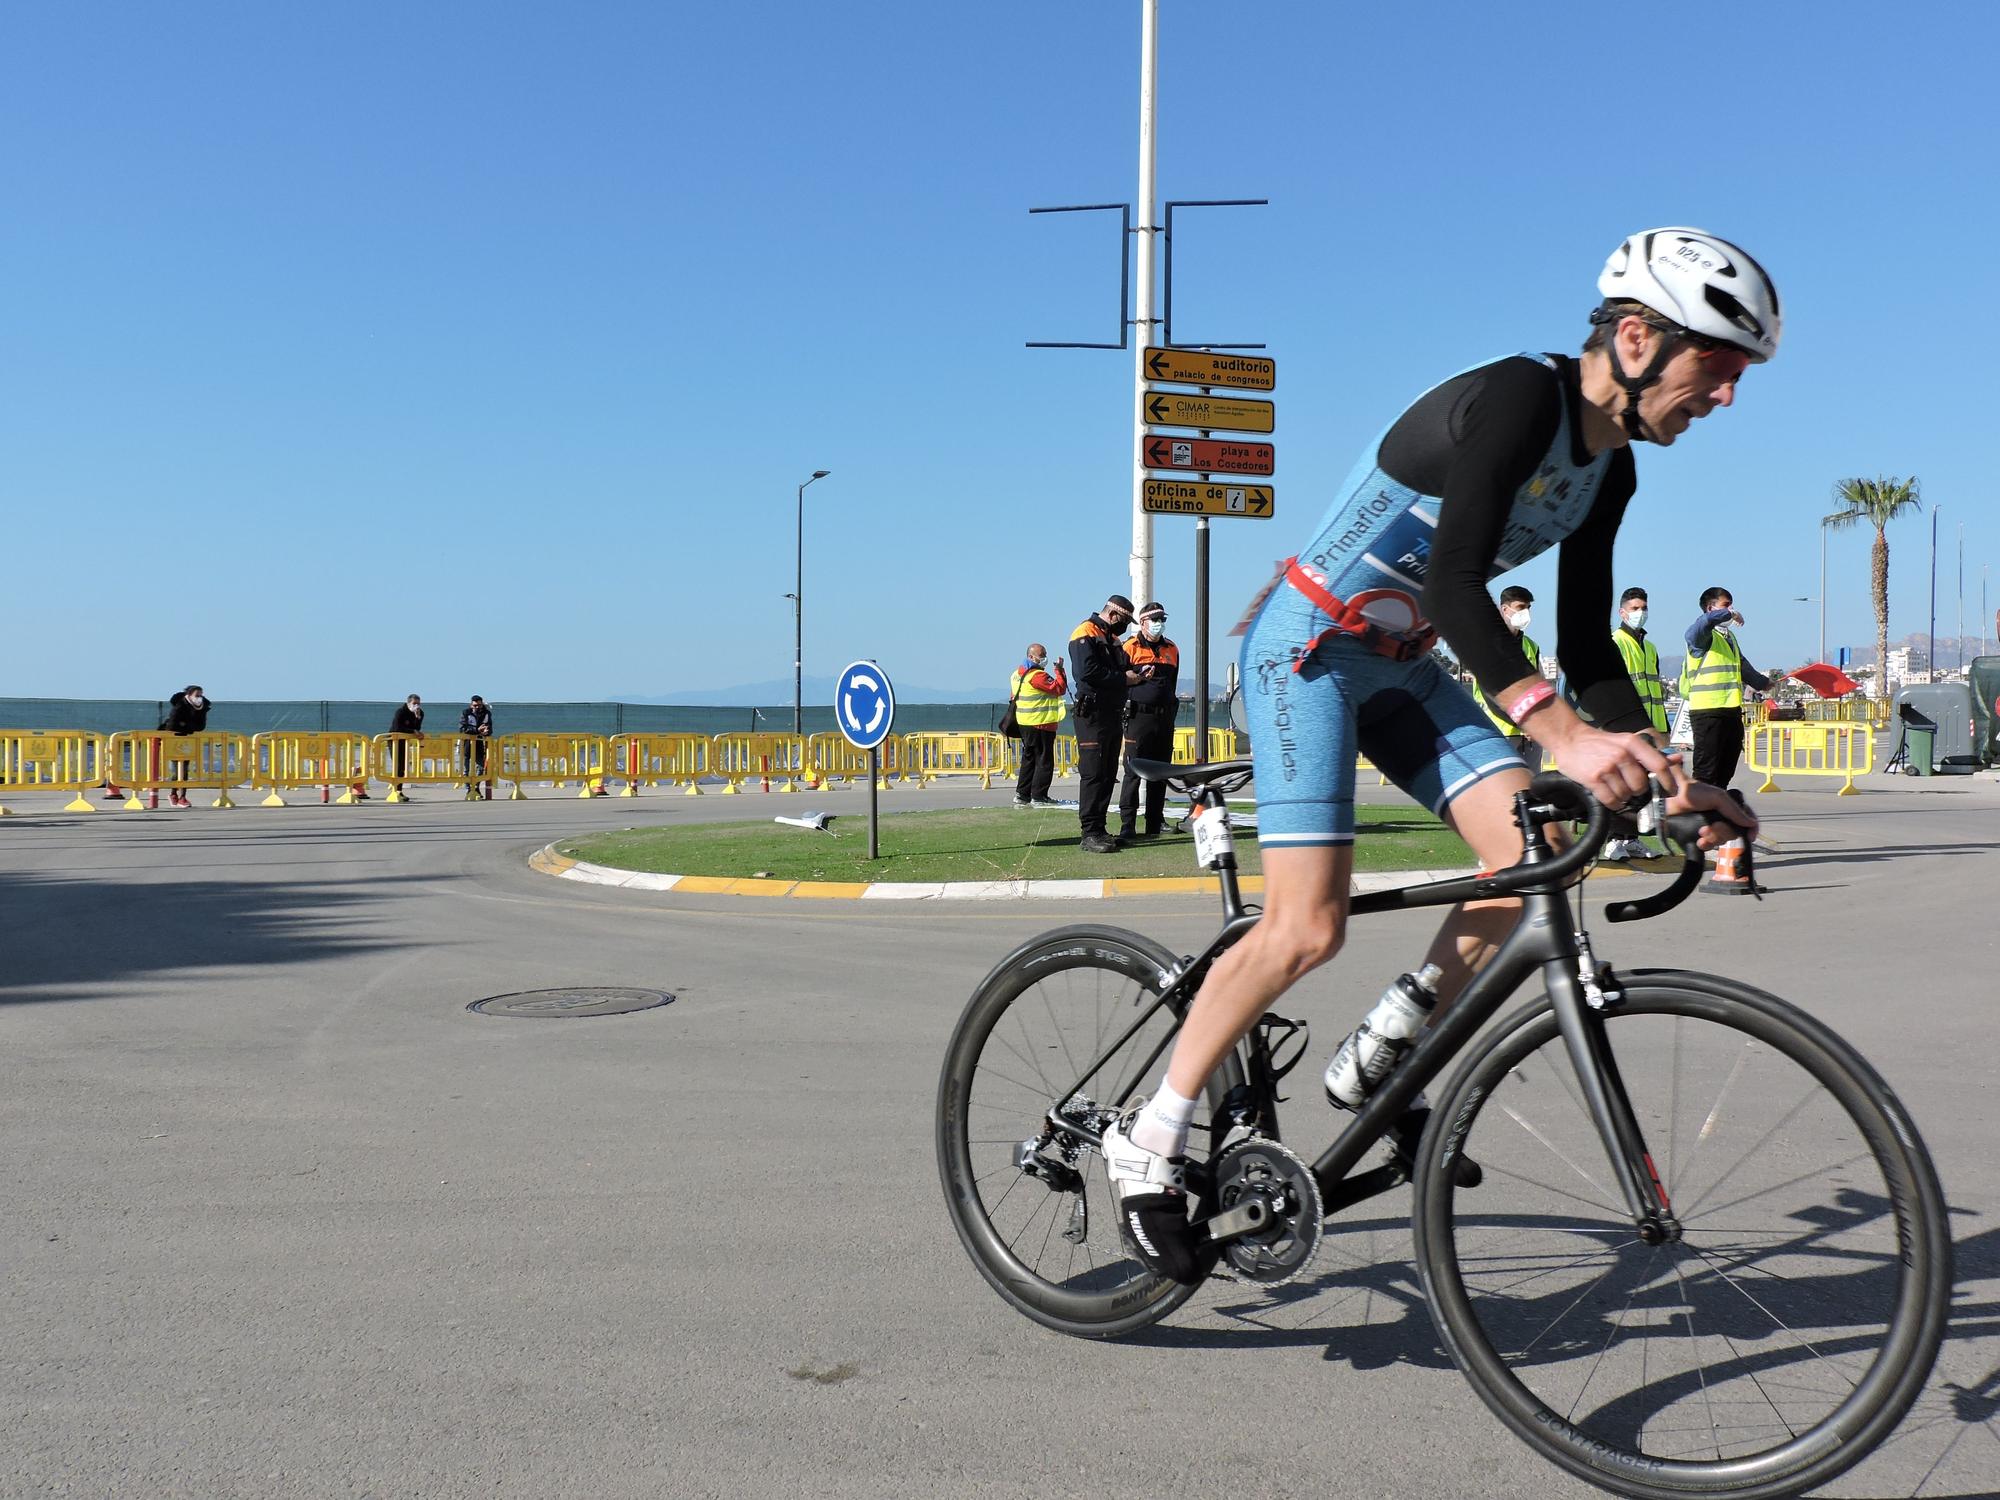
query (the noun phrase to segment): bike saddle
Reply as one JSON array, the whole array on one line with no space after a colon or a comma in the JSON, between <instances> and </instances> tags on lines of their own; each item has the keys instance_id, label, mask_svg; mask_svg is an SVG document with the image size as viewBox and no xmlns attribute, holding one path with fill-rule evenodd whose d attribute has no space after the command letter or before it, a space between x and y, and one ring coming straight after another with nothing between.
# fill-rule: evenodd
<instances>
[{"instance_id":1,"label":"bike saddle","mask_svg":"<svg viewBox=\"0 0 2000 1500\"><path fill-rule=\"evenodd\" d=\"M1127 760L1126 765L1144 780L1151 781L1170 780L1191 790L1215 781L1241 776L1248 778L1254 764L1248 758L1195 765L1179 765L1166 762L1135 757Z\"/></svg>"}]
</instances>

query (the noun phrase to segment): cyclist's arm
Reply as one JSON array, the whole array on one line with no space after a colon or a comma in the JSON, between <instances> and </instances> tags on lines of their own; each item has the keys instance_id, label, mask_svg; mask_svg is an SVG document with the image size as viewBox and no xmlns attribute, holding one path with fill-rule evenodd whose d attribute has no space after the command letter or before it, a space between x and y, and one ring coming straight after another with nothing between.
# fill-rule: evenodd
<instances>
[{"instance_id":1,"label":"cyclist's arm","mask_svg":"<svg viewBox=\"0 0 2000 1500\"><path fill-rule=\"evenodd\" d=\"M1557 602L1558 652L1581 719L1610 732L1635 732L1649 730L1651 724L1619 652L1603 623L1612 616L1614 591L1613 551L1617 533L1635 486L1635 472L1629 448L1614 454L1599 497L1581 525L1562 544L1559 556Z\"/></svg>"},{"instance_id":2,"label":"cyclist's arm","mask_svg":"<svg viewBox=\"0 0 2000 1500\"><path fill-rule=\"evenodd\" d=\"M1506 360L1486 369L1450 416L1451 460L1440 495L1421 608L1486 694L1504 705L1520 695L1507 689L1519 682L1523 661L1520 642L1501 620L1487 589L1490 570L1499 552L1516 493L1532 474L1558 429L1563 395L1557 375L1531 360ZM1397 433L1393 430L1383 445L1384 468L1397 472Z\"/></svg>"}]
</instances>

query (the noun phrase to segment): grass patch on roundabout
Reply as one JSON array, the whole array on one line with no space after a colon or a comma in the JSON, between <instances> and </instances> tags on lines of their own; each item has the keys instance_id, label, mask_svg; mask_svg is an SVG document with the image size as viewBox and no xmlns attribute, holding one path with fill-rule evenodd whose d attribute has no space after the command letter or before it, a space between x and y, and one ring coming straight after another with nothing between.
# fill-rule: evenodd
<instances>
[{"instance_id":1,"label":"grass patch on roundabout","mask_svg":"<svg viewBox=\"0 0 2000 1500\"><path fill-rule=\"evenodd\" d=\"M866 815L840 815L823 833L762 821L654 826L558 841L557 852L574 859L622 869L684 875L824 881L948 881L1183 876L1197 875L1191 835L1172 832L1108 856L1081 852L1076 813L1070 809L984 808L884 814L880 826L880 859L868 860ZM1431 814L1415 807L1358 806L1357 870L1470 868L1476 862L1463 842ZM1238 828L1238 857L1245 874L1261 871L1254 829Z\"/></svg>"}]
</instances>

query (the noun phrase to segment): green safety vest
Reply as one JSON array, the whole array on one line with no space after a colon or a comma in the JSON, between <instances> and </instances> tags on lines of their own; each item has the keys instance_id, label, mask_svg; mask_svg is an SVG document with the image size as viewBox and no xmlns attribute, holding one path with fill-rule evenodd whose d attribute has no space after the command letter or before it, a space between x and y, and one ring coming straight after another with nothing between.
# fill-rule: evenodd
<instances>
[{"instance_id":1,"label":"green safety vest","mask_svg":"<svg viewBox=\"0 0 2000 1500\"><path fill-rule=\"evenodd\" d=\"M1063 716L1065 699L1061 693L1044 693L1027 681L1030 674L1027 668L1017 667L1012 675L1010 695L1014 702L1016 721L1024 727L1040 727L1057 724Z\"/></svg>"},{"instance_id":2,"label":"green safety vest","mask_svg":"<svg viewBox=\"0 0 2000 1500\"><path fill-rule=\"evenodd\" d=\"M1482 692L1480 696L1481 705L1494 725L1505 735L1511 739L1524 738L1524 731L1503 715L1492 699ZM1520 639L1525 659L1536 674L1541 674L1541 662L1539 648L1532 638L1523 633Z\"/></svg>"},{"instance_id":3,"label":"green safety vest","mask_svg":"<svg viewBox=\"0 0 2000 1500\"><path fill-rule=\"evenodd\" d=\"M1733 637L1722 627L1713 629L1709 650L1701 654L1690 654L1682 669L1681 686L1690 711L1741 709L1743 698L1742 657Z\"/></svg>"},{"instance_id":4,"label":"green safety vest","mask_svg":"<svg viewBox=\"0 0 2000 1500\"><path fill-rule=\"evenodd\" d=\"M1659 655L1657 645L1650 639L1642 641L1621 626L1613 631L1613 638L1623 659L1626 670L1654 729L1663 735L1670 732L1664 704L1664 692L1659 673Z\"/></svg>"}]
</instances>

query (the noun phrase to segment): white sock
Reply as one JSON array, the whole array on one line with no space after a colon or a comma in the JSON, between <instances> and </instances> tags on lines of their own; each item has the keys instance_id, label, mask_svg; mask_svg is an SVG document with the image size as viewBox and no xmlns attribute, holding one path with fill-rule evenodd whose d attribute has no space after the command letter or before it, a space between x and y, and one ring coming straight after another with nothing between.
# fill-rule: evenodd
<instances>
[{"instance_id":1,"label":"white sock","mask_svg":"<svg viewBox=\"0 0 2000 1500\"><path fill-rule=\"evenodd\" d=\"M1143 1149L1168 1157L1184 1154L1196 1101L1179 1094L1164 1080L1134 1123L1128 1138Z\"/></svg>"}]
</instances>

